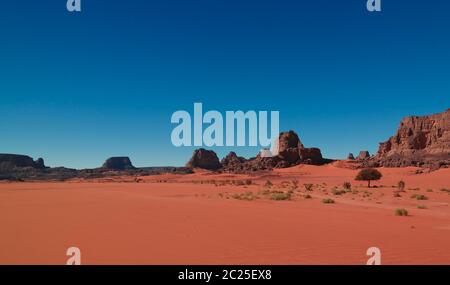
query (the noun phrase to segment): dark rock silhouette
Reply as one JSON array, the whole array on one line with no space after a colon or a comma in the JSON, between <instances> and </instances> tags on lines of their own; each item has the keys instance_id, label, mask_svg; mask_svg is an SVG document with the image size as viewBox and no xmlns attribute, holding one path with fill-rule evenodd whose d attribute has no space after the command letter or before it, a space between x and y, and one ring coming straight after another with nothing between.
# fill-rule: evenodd
<instances>
[{"instance_id":1,"label":"dark rock silhouette","mask_svg":"<svg viewBox=\"0 0 450 285\"><path fill-rule=\"evenodd\" d=\"M300 164L307 164L320 165L331 161L330 160L324 159L319 148L305 148L298 136L293 130L280 133L278 143L279 147L279 151L278 155L270 157L262 157L260 152L255 158L246 159L239 157L233 152L227 155L221 162L222 170L224 171L236 173L244 173L253 171L268 170L276 168L284 168L294 166Z\"/></svg>"},{"instance_id":2,"label":"dark rock silhouette","mask_svg":"<svg viewBox=\"0 0 450 285\"><path fill-rule=\"evenodd\" d=\"M26 167L37 168L42 169L40 168L45 168L44 161L41 157L35 161L30 157L25 155L11 154L0 154L0 168L5 169L17 167Z\"/></svg>"},{"instance_id":3,"label":"dark rock silhouette","mask_svg":"<svg viewBox=\"0 0 450 285\"><path fill-rule=\"evenodd\" d=\"M222 167L217 156L215 152L210 150L207 150L202 148L194 151L193 155L189 161L186 165L186 167L193 168L200 168L210 170L216 170Z\"/></svg>"},{"instance_id":4,"label":"dark rock silhouette","mask_svg":"<svg viewBox=\"0 0 450 285\"><path fill-rule=\"evenodd\" d=\"M348 157L347 155L347 160L354 160L355 158L353 154L354 153L349 153Z\"/></svg>"},{"instance_id":5,"label":"dark rock silhouette","mask_svg":"<svg viewBox=\"0 0 450 285\"><path fill-rule=\"evenodd\" d=\"M102 167L103 168L111 170L120 170L135 169L135 167L133 166L129 157L111 157L106 160Z\"/></svg>"}]
</instances>

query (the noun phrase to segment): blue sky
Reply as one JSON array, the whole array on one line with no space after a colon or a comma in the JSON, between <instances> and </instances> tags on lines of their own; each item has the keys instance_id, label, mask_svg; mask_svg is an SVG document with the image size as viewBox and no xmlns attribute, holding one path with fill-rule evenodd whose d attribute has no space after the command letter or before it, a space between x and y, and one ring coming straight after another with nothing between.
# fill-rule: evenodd
<instances>
[{"instance_id":1,"label":"blue sky","mask_svg":"<svg viewBox=\"0 0 450 285\"><path fill-rule=\"evenodd\" d=\"M0 152L27 154L34 157L44 157L47 165L79 168L100 166L108 156L127 155L138 166L167 165L184 165L194 148L171 146L170 134L174 126L170 122L171 114L178 109L193 112L193 102L202 102L205 110L280 110L280 130L296 130L305 146L320 147L325 157L344 158L348 153L366 149L375 152L378 144L394 133L402 117L440 112L450 107L450 2L442 0L419 1L383 0L381 13L371 14L365 10L365 0L338 1L326 0L303 1L297 0L188 0L126 1L82 0L82 13L70 14L65 9L66 1L7 1L2 2L0 14ZM248 157L256 154L258 148L233 148L237 153ZM220 157L225 155L231 148L215 148Z\"/></svg>"}]
</instances>

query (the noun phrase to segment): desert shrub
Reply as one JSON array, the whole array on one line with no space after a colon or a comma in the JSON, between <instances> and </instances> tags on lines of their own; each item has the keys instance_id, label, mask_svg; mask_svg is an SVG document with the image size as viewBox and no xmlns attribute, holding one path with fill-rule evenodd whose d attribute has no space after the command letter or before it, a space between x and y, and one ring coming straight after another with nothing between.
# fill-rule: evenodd
<instances>
[{"instance_id":1,"label":"desert shrub","mask_svg":"<svg viewBox=\"0 0 450 285\"><path fill-rule=\"evenodd\" d=\"M402 180L401 180L397 183L397 187L398 191L403 192L405 188L405 182Z\"/></svg>"},{"instance_id":2,"label":"desert shrub","mask_svg":"<svg viewBox=\"0 0 450 285\"><path fill-rule=\"evenodd\" d=\"M309 183L305 183L307 184L304 184L305 189L308 191L313 191L313 184Z\"/></svg>"},{"instance_id":3,"label":"desert shrub","mask_svg":"<svg viewBox=\"0 0 450 285\"><path fill-rule=\"evenodd\" d=\"M322 200L322 203L327 204L333 204L336 202L334 200L329 198L326 198Z\"/></svg>"},{"instance_id":4,"label":"desert shrub","mask_svg":"<svg viewBox=\"0 0 450 285\"><path fill-rule=\"evenodd\" d=\"M264 185L264 187L271 188L273 185L273 183L269 180L267 180Z\"/></svg>"},{"instance_id":5,"label":"desert shrub","mask_svg":"<svg viewBox=\"0 0 450 285\"><path fill-rule=\"evenodd\" d=\"M352 186L350 182L346 181L348 182L344 182L343 184L343 188L347 191L350 191Z\"/></svg>"},{"instance_id":6,"label":"desert shrub","mask_svg":"<svg viewBox=\"0 0 450 285\"><path fill-rule=\"evenodd\" d=\"M426 192L433 192L433 189L427 189Z\"/></svg>"},{"instance_id":7,"label":"desert shrub","mask_svg":"<svg viewBox=\"0 0 450 285\"><path fill-rule=\"evenodd\" d=\"M313 197L311 195L307 194L303 197L306 199L310 199Z\"/></svg>"},{"instance_id":8,"label":"desert shrub","mask_svg":"<svg viewBox=\"0 0 450 285\"><path fill-rule=\"evenodd\" d=\"M395 215L398 216L408 216L408 212L407 210L402 208L399 208L395 210Z\"/></svg>"},{"instance_id":9,"label":"desert shrub","mask_svg":"<svg viewBox=\"0 0 450 285\"><path fill-rule=\"evenodd\" d=\"M415 194L410 197L417 200L425 200L429 199L424 195L420 194Z\"/></svg>"},{"instance_id":10,"label":"desert shrub","mask_svg":"<svg viewBox=\"0 0 450 285\"><path fill-rule=\"evenodd\" d=\"M347 191L343 190L334 189L330 192L334 195L342 195L346 193L346 192Z\"/></svg>"},{"instance_id":11,"label":"desert shrub","mask_svg":"<svg viewBox=\"0 0 450 285\"><path fill-rule=\"evenodd\" d=\"M252 185L252 183L253 183L251 179L246 179L245 182L246 185Z\"/></svg>"},{"instance_id":12,"label":"desert shrub","mask_svg":"<svg viewBox=\"0 0 450 285\"><path fill-rule=\"evenodd\" d=\"M239 193L232 195L232 198L239 200L242 200L251 201L255 199L255 195L254 197L253 192L246 192L244 193Z\"/></svg>"},{"instance_id":13,"label":"desert shrub","mask_svg":"<svg viewBox=\"0 0 450 285\"><path fill-rule=\"evenodd\" d=\"M363 169L360 171L359 172L355 178L355 180L360 181L368 181L368 186L370 189L370 182L373 180L377 180L381 179L382 175L377 169L373 168L365 168L367 169Z\"/></svg>"},{"instance_id":14,"label":"desert shrub","mask_svg":"<svg viewBox=\"0 0 450 285\"><path fill-rule=\"evenodd\" d=\"M408 188L408 190L417 191L418 191L421 189L417 187L415 188Z\"/></svg>"},{"instance_id":15,"label":"desert shrub","mask_svg":"<svg viewBox=\"0 0 450 285\"><path fill-rule=\"evenodd\" d=\"M392 195L395 197L401 197L401 195L397 192L396 192Z\"/></svg>"},{"instance_id":16,"label":"desert shrub","mask_svg":"<svg viewBox=\"0 0 450 285\"><path fill-rule=\"evenodd\" d=\"M245 185L245 182L241 180L234 180L233 183L235 186L241 186Z\"/></svg>"},{"instance_id":17,"label":"desert shrub","mask_svg":"<svg viewBox=\"0 0 450 285\"><path fill-rule=\"evenodd\" d=\"M276 201L285 200L290 200L291 198L291 194L287 193L273 193L271 196L271 200L278 200Z\"/></svg>"},{"instance_id":18,"label":"desert shrub","mask_svg":"<svg viewBox=\"0 0 450 285\"><path fill-rule=\"evenodd\" d=\"M426 209L428 208L424 205L418 205L417 208L420 209Z\"/></svg>"},{"instance_id":19,"label":"desert shrub","mask_svg":"<svg viewBox=\"0 0 450 285\"><path fill-rule=\"evenodd\" d=\"M293 189L297 189L299 184L299 181L297 180L292 180Z\"/></svg>"}]
</instances>

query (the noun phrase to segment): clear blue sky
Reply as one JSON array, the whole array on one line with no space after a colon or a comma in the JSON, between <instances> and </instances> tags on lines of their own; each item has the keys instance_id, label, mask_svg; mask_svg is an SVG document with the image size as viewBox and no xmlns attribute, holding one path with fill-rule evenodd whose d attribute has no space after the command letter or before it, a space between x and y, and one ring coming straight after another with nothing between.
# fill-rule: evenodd
<instances>
[{"instance_id":1,"label":"clear blue sky","mask_svg":"<svg viewBox=\"0 0 450 285\"><path fill-rule=\"evenodd\" d=\"M100 166L108 156L128 155L136 166L169 165L184 165L194 148L175 148L170 141L172 112L182 109L192 111L194 102L202 102L205 109L228 110L280 110L281 130L293 129L298 132L304 145L320 147L327 158L343 158L349 153L365 149L375 152L378 144L394 133L401 118L407 115L441 112L450 106L450 2L445 0L414 1L410 0L383 0L383 13L371 14L365 10L365 0L256 0L130 0L124 1L82 0L82 13L70 14L65 10L66 0L44 1L26 1L4 0L0 9L0 152L27 154L35 158L44 157L47 165L79 168ZM240 154L248 157L257 153L257 148L234 149ZM217 148L220 157L231 149Z\"/></svg>"}]
</instances>

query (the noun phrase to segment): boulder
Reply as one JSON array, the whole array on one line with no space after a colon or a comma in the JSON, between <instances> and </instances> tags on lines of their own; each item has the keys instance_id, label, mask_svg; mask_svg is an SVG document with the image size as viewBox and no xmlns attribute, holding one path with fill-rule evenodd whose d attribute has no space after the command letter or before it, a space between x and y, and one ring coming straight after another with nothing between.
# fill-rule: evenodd
<instances>
[{"instance_id":1,"label":"boulder","mask_svg":"<svg viewBox=\"0 0 450 285\"><path fill-rule=\"evenodd\" d=\"M300 158L299 153L299 149L304 148L298 136L294 131L290 130L291 131L280 133L278 142L279 150L278 155L280 159L285 161L289 164L297 162Z\"/></svg>"},{"instance_id":2,"label":"boulder","mask_svg":"<svg viewBox=\"0 0 450 285\"><path fill-rule=\"evenodd\" d=\"M221 168L221 165L218 158L216 153L214 151L201 148L194 151L193 155L189 161L186 165L186 167L193 168L200 168L210 170L217 170Z\"/></svg>"},{"instance_id":3,"label":"boulder","mask_svg":"<svg viewBox=\"0 0 450 285\"><path fill-rule=\"evenodd\" d=\"M320 148L303 148L299 150L300 161L303 163L308 164L323 164L323 159Z\"/></svg>"}]
</instances>

